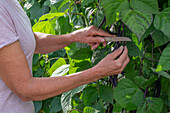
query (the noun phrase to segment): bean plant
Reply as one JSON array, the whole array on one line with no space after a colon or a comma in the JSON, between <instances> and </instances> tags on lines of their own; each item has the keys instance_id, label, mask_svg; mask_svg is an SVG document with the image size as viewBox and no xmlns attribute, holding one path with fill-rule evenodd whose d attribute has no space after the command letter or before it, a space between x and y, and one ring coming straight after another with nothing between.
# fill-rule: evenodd
<instances>
[{"instance_id":1,"label":"bean plant","mask_svg":"<svg viewBox=\"0 0 170 113\"><path fill-rule=\"evenodd\" d=\"M126 36L133 40L130 42L108 42L106 48L101 45L96 50L91 50L91 47L85 44L79 43L74 43L60 50L47 54L35 54L33 58L33 77L52 77L63 76L88 69L94 66L108 54L112 52L121 45L127 45L129 52L130 62L121 74L109 76L88 84L79 87L51 98L41 101L35 101L34 104L36 113L117 113L115 112L124 113L165 113L170 112L170 54L170 0L20 0L20 3L29 17L33 26L32 28L34 32L42 32L56 35L67 34L79 29L93 25L111 34L118 36Z\"/></svg>"}]
</instances>

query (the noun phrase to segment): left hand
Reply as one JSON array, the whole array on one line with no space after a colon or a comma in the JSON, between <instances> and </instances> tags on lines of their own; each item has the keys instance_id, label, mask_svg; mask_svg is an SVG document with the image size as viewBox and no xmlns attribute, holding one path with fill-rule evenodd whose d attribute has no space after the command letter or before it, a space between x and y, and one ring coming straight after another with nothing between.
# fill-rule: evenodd
<instances>
[{"instance_id":1,"label":"left hand","mask_svg":"<svg viewBox=\"0 0 170 113\"><path fill-rule=\"evenodd\" d=\"M100 43L103 43L104 48L105 47L107 43L104 38L100 37L101 36L106 36L110 37L108 36L114 36L100 29L98 30L99 29L95 26L93 25L89 27L88 27L78 30L75 31L71 33L73 36L75 42L84 43L88 44L88 45L92 46L92 49L94 49L98 47Z\"/></svg>"}]
</instances>

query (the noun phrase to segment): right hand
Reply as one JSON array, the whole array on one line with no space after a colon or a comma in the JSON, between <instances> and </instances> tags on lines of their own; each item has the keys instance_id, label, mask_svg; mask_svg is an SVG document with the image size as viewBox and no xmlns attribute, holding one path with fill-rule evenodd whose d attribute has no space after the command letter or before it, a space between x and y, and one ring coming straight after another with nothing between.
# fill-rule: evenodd
<instances>
[{"instance_id":1,"label":"right hand","mask_svg":"<svg viewBox=\"0 0 170 113\"><path fill-rule=\"evenodd\" d=\"M123 46L122 46L113 52L109 54L97 64L94 68L95 69L99 71L100 72L100 76L99 78L105 77L107 76L120 74L129 62L130 61L128 55L128 50L126 46L124 48L124 52L123 49ZM117 60L116 58L119 56L119 57ZM123 53L121 52L123 51Z\"/></svg>"}]
</instances>

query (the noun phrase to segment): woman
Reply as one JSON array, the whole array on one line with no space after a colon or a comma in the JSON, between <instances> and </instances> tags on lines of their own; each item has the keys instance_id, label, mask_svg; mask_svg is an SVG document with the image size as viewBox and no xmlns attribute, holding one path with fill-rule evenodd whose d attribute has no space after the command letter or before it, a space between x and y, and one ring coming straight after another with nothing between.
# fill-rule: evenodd
<instances>
[{"instance_id":1,"label":"woman","mask_svg":"<svg viewBox=\"0 0 170 113\"><path fill-rule=\"evenodd\" d=\"M33 33L31 27L30 21L22 9L17 0L0 0L0 63L0 113L34 113L33 100L37 101L49 98L70 90L79 86L85 84L92 82L107 76L112 75L119 74L125 67L129 61L127 48L125 47L123 54L123 47L108 55L98 64L94 67L90 69L77 73L70 75L60 77L46 78L32 78L32 58L34 53L42 53L40 54L49 53L58 50L64 47L69 45L74 42L86 43L92 46L92 49L95 49L101 43L106 46L105 40L101 37L93 37L94 35L103 36L111 36L111 35L101 30L97 30L96 26L91 26L87 28L82 29L69 34L63 35L53 35L41 33ZM116 61L115 59L122 53L122 54Z\"/></svg>"}]
</instances>

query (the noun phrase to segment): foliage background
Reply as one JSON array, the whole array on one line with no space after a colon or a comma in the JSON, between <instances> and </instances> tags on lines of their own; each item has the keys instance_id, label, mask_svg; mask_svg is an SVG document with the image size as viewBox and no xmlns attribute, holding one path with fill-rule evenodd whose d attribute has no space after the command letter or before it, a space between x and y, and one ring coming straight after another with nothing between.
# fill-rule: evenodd
<instances>
[{"instance_id":1,"label":"foliage background","mask_svg":"<svg viewBox=\"0 0 170 113\"><path fill-rule=\"evenodd\" d=\"M121 74L107 77L92 83L84 85L62 94L42 101L38 101L34 102L35 108L35 112L46 113L82 113L80 112L89 113L110 113L114 112L141 113L167 113L170 109L170 77L169 73L170 67L170 43L169 45L170 37L170 0L93 0L27 0L20 0L20 3L31 20L34 32L42 32L57 35L70 33L75 30L83 28L92 25L94 25L112 34L119 36L126 36L132 39L134 41L126 43L129 50L130 62ZM33 60L33 73L34 77L39 77L62 76L84 70L92 67L108 54L113 51L112 50L123 43L114 43L108 42L107 47L105 48L101 46L92 51L88 45L79 43L74 43L67 47L58 51L48 54L43 55L39 54L35 54Z\"/></svg>"}]
</instances>

